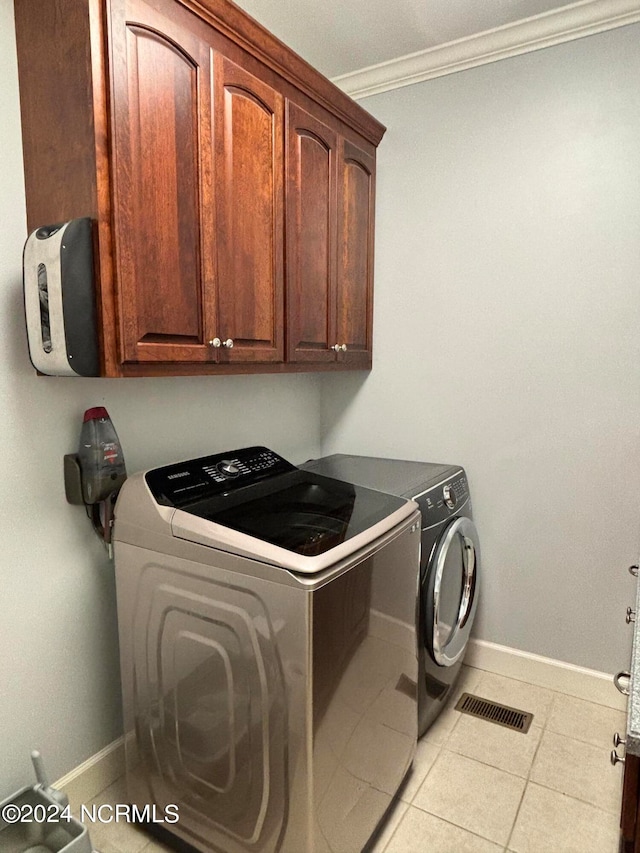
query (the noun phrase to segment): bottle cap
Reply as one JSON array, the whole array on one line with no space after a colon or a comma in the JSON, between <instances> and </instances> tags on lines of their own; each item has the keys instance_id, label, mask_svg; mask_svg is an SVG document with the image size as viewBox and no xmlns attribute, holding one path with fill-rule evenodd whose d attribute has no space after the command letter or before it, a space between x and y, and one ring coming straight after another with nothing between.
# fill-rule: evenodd
<instances>
[{"instance_id":1,"label":"bottle cap","mask_svg":"<svg viewBox=\"0 0 640 853\"><path fill-rule=\"evenodd\" d=\"M108 419L109 417L107 410L103 407L92 407L94 408L87 409L84 414L83 422L87 423L87 421L106 418Z\"/></svg>"}]
</instances>

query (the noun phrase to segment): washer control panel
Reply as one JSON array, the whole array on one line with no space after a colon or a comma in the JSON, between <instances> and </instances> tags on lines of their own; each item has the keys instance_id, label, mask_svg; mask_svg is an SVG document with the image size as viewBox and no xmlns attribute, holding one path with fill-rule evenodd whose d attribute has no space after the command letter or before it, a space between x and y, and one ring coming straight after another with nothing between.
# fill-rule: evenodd
<instances>
[{"instance_id":1,"label":"washer control panel","mask_svg":"<svg viewBox=\"0 0 640 853\"><path fill-rule=\"evenodd\" d=\"M157 502L162 505L179 507L240 488L274 476L297 470L296 467L270 449L258 446L191 460L152 470L144 474L147 484Z\"/></svg>"}]
</instances>

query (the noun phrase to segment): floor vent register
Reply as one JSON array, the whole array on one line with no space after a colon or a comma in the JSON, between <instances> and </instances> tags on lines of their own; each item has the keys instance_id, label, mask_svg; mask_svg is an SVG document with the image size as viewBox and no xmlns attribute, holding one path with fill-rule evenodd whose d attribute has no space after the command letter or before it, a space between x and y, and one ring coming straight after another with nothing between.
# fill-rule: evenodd
<instances>
[{"instance_id":1,"label":"floor vent register","mask_svg":"<svg viewBox=\"0 0 640 853\"><path fill-rule=\"evenodd\" d=\"M483 719L522 733L527 734L533 719L533 714L496 703L468 693L463 693L455 707L455 710Z\"/></svg>"}]
</instances>

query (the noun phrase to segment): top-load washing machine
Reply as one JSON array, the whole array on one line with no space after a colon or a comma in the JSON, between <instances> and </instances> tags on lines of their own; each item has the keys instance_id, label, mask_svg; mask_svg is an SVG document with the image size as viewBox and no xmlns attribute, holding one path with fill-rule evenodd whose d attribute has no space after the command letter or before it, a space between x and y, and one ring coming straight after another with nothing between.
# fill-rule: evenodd
<instances>
[{"instance_id":1,"label":"top-load washing machine","mask_svg":"<svg viewBox=\"0 0 640 853\"><path fill-rule=\"evenodd\" d=\"M418 617L420 642L419 651L418 708L420 736L425 732L443 708L460 671L477 607L480 573L480 548L477 530L472 519L471 500L465 471L461 466L339 454L308 462L303 466L308 470L415 500L422 511L422 537ZM407 564L406 571L414 571L413 564Z\"/></svg>"},{"instance_id":2,"label":"top-load washing machine","mask_svg":"<svg viewBox=\"0 0 640 853\"><path fill-rule=\"evenodd\" d=\"M203 853L359 853L377 828L412 762L417 742L417 642L415 618L417 579L401 569L419 560L420 516L416 503L296 468L267 448L253 447L163 467L130 477L121 490L115 511L114 542L128 791L131 804L154 807L154 821L171 814L162 827L181 843Z\"/></svg>"}]
</instances>

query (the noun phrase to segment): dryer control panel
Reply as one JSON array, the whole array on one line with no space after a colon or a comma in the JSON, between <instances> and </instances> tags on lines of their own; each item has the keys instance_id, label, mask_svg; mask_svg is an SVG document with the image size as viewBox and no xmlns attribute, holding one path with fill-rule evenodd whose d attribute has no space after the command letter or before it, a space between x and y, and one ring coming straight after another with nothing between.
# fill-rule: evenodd
<instances>
[{"instance_id":1,"label":"dryer control panel","mask_svg":"<svg viewBox=\"0 0 640 853\"><path fill-rule=\"evenodd\" d=\"M423 528L432 526L447 520L465 506L469 499L469 491L466 476L461 470L445 481L434 486L414 498L420 506L423 516Z\"/></svg>"},{"instance_id":2,"label":"dryer control panel","mask_svg":"<svg viewBox=\"0 0 640 853\"><path fill-rule=\"evenodd\" d=\"M233 491L277 475L295 471L296 467L267 447L254 446L174 464L149 471L145 475L146 482L157 503L166 506L183 507L190 503Z\"/></svg>"}]
</instances>

